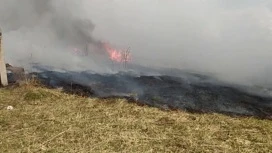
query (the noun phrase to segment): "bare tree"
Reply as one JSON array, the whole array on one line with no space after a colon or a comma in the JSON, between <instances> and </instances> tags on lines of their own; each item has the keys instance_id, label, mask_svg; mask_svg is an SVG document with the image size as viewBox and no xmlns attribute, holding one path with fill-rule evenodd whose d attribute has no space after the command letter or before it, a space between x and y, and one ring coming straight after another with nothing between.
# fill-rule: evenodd
<instances>
[{"instance_id":1,"label":"bare tree","mask_svg":"<svg viewBox=\"0 0 272 153\"><path fill-rule=\"evenodd\" d=\"M127 63L129 62L130 58L130 46L127 50L122 52L122 61L124 69L128 68L127 67Z\"/></svg>"}]
</instances>

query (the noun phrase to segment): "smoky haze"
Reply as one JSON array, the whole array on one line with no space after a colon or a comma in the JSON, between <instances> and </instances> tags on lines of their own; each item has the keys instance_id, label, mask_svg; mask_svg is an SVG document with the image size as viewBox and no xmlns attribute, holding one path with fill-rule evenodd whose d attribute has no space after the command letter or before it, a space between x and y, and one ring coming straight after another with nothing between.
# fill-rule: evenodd
<instances>
[{"instance_id":1,"label":"smoky haze","mask_svg":"<svg viewBox=\"0 0 272 153\"><path fill-rule=\"evenodd\" d=\"M132 63L150 67L187 69L203 73L209 73L223 80L250 85L260 85L270 87L272 73L270 60L272 56L271 48L272 34L272 3L267 0L175 0L168 1L162 0L64 0L0 0L0 24L4 33L4 47L6 51L6 61L16 65L28 66L32 62L38 62L42 64L72 70L92 70L98 72L109 72L111 68L103 62L99 61L91 55L84 57L76 56L70 53L73 47L82 47L87 43L94 45L93 50L102 50L95 45L100 41L108 41L121 48L132 47Z\"/></svg>"}]
</instances>

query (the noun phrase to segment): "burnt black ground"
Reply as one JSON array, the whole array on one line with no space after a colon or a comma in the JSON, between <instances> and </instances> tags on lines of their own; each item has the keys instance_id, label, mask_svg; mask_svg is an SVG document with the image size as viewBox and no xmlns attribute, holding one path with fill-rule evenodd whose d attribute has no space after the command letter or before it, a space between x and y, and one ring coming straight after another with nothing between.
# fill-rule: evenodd
<instances>
[{"instance_id":1,"label":"burnt black ground","mask_svg":"<svg viewBox=\"0 0 272 153\"><path fill-rule=\"evenodd\" d=\"M78 94L85 96L90 96L103 98L112 97L120 97L127 98L141 104L167 109L178 109L193 112L213 113L213 112L231 115L247 116L251 116L270 119L272 116L272 97L247 92L244 87L231 85L217 82L210 77L195 74L185 73L178 77L163 75L158 75L154 76L150 75L137 75L130 73L104 74L96 74L89 72L63 72L45 71L36 74L43 84L53 88L62 87L65 92Z\"/></svg>"}]
</instances>

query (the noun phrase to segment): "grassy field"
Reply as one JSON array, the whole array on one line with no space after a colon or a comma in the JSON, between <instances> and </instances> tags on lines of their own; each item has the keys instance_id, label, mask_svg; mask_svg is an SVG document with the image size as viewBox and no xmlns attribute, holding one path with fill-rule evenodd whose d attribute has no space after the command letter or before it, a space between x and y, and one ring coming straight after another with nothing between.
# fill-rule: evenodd
<instances>
[{"instance_id":1,"label":"grassy field","mask_svg":"<svg viewBox=\"0 0 272 153\"><path fill-rule=\"evenodd\" d=\"M250 153L259 152L267 153L272 152L272 121L249 118L234 118L218 114L194 114L178 111L163 111L156 108L151 108L146 106L142 107L121 99L109 99L107 100L87 98L66 94L58 90L47 89L30 85L24 85L20 87L5 89L0 89L0 152L83 152L81 153L90 152L190 152L194 153L201 152L246 152ZM6 110L9 105L13 106L14 110Z\"/></svg>"}]
</instances>

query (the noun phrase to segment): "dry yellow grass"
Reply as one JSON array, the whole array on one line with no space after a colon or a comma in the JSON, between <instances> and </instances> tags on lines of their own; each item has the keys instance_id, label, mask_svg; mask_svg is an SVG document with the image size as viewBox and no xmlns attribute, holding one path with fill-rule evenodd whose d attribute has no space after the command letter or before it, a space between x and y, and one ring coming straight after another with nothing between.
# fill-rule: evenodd
<instances>
[{"instance_id":1,"label":"dry yellow grass","mask_svg":"<svg viewBox=\"0 0 272 153\"><path fill-rule=\"evenodd\" d=\"M0 89L0 148L1 152L105 152L194 152L246 152L250 153L257 152L261 152L265 153L272 152L272 121L249 118L234 118L218 114L192 114L184 112L172 111L163 111L156 108L144 107L138 106L121 99L114 99L106 100L87 98L64 94L57 90L46 89L29 85L10 89ZM5 108L10 105L14 106L13 111Z\"/></svg>"}]
</instances>

